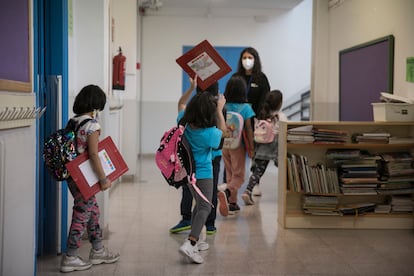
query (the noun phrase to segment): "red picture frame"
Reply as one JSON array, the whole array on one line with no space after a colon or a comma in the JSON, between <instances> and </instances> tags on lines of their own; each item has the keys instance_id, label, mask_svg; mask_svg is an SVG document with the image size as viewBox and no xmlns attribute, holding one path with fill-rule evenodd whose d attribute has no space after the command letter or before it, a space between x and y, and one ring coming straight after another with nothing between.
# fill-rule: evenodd
<instances>
[{"instance_id":1,"label":"red picture frame","mask_svg":"<svg viewBox=\"0 0 414 276\"><path fill-rule=\"evenodd\" d=\"M232 71L232 69L207 40L204 40L183 55L176 59L177 64L192 78L197 74L197 85L203 90L207 89L211 85L216 82L221 78L228 73Z\"/></svg>"},{"instance_id":2,"label":"red picture frame","mask_svg":"<svg viewBox=\"0 0 414 276\"><path fill-rule=\"evenodd\" d=\"M90 166L87 152L84 152L72 161L66 164L66 166L72 178L77 185L84 199L87 200L100 191L100 185L97 177ZM107 177L112 181L114 181L128 171L128 167L122 156L110 136L108 136L98 143L98 150L104 170L107 173Z\"/></svg>"}]
</instances>

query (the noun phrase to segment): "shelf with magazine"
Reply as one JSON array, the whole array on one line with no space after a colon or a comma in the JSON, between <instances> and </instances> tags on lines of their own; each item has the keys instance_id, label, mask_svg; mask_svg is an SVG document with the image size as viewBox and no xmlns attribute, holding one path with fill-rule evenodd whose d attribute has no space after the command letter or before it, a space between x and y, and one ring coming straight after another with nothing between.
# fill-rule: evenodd
<instances>
[{"instance_id":1,"label":"shelf with magazine","mask_svg":"<svg viewBox=\"0 0 414 276\"><path fill-rule=\"evenodd\" d=\"M414 137L414 122L281 122L279 133L279 170L278 177L279 197L278 220L285 228L359 228L406 229L414 228L413 206L414 184L414 170L413 166L414 144L411 137ZM392 156L405 155L411 159L399 164L385 159ZM389 142L394 137L404 138L400 140Z\"/></svg>"}]
</instances>

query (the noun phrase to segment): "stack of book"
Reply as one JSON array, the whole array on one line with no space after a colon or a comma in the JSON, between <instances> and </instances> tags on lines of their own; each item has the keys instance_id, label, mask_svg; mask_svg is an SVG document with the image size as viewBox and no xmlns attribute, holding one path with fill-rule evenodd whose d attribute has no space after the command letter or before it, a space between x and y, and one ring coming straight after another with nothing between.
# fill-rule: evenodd
<instances>
[{"instance_id":1,"label":"stack of book","mask_svg":"<svg viewBox=\"0 0 414 276\"><path fill-rule=\"evenodd\" d=\"M382 158L381 167L381 173L386 180L393 180L394 178L405 177L414 177L414 172L413 163L414 159L412 155L408 152L388 152L380 154Z\"/></svg>"},{"instance_id":2,"label":"stack of book","mask_svg":"<svg viewBox=\"0 0 414 276\"><path fill-rule=\"evenodd\" d=\"M352 137L353 142L360 144L387 144L389 143L389 139L391 135L390 133L364 133L360 134L358 133L353 135L353 139Z\"/></svg>"},{"instance_id":3,"label":"stack of book","mask_svg":"<svg viewBox=\"0 0 414 276\"><path fill-rule=\"evenodd\" d=\"M374 155L358 150L350 149L352 150L344 149L338 150L328 150L327 155L338 166L339 182L342 193L346 195L375 195L377 194L376 190L377 186L380 182L378 168L378 161L382 158L378 155Z\"/></svg>"},{"instance_id":4,"label":"stack of book","mask_svg":"<svg viewBox=\"0 0 414 276\"><path fill-rule=\"evenodd\" d=\"M308 214L317 215L341 215L337 208L339 202L337 197L333 196L306 196L303 198L302 207L304 212Z\"/></svg>"},{"instance_id":5,"label":"stack of book","mask_svg":"<svg viewBox=\"0 0 414 276\"><path fill-rule=\"evenodd\" d=\"M369 212L374 212L376 207L376 203L358 203L356 204L350 204L339 206L338 209L343 215L358 215L363 214Z\"/></svg>"},{"instance_id":6,"label":"stack of book","mask_svg":"<svg viewBox=\"0 0 414 276\"><path fill-rule=\"evenodd\" d=\"M404 137L393 136L389 137L389 144L414 144L414 137Z\"/></svg>"},{"instance_id":7,"label":"stack of book","mask_svg":"<svg viewBox=\"0 0 414 276\"><path fill-rule=\"evenodd\" d=\"M379 169L381 182L376 190L380 194L387 194L391 195L400 194L409 194L414 193L414 172L413 163L414 159L412 155L408 152L388 152L379 154L381 157Z\"/></svg>"},{"instance_id":8,"label":"stack of book","mask_svg":"<svg viewBox=\"0 0 414 276\"><path fill-rule=\"evenodd\" d=\"M315 141L314 143L321 144L341 144L345 143L350 140L349 139L349 134L347 131L341 130L327 129L317 128L313 128L313 130Z\"/></svg>"},{"instance_id":9,"label":"stack of book","mask_svg":"<svg viewBox=\"0 0 414 276\"><path fill-rule=\"evenodd\" d=\"M413 208L414 204L413 200L412 195L393 195L391 201L391 206L392 212L413 212Z\"/></svg>"},{"instance_id":10,"label":"stack of book","mask_svg":"<svg viewBox=\"0 0 414 276\"><path fill-rule=\"evenodd\" d=\"M315 139L314 140L313 131L312 133L313 126L311 125L307 125L305 126L297 127L288 129L287 134L287 141L290 143L300 144L304 144L313 143Z\"/></svg>"}]
</instances>

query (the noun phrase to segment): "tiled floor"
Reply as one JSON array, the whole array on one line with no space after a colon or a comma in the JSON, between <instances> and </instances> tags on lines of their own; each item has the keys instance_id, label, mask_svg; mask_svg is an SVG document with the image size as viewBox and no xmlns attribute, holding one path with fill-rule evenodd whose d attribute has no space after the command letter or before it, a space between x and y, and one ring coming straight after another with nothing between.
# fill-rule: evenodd
<instances>
[{"instance_id":1,"label":"tiled floor","mask_svg":"<svg viewBox=\"0 0 414 276\"><path fill-rule=\"evenodd\" d=\"M216 223L218 230L215 235L207 236L206 240L210 245L210 250L201 253L205 261L202 265L189 263L180 256L177 250L186 237L186 233L176 234L169 234L168 229L179 221L179 203L181 192L167 186L153 162L153 158L143 159L141 181L134 183L121 183L110 193L110 234L105 241L106 246L115 251L120 251L121 259L115 264L95 265L90 270L71 273L78 275L205 275L374 275L414 275L414 230L351 230L305 229L281 229L277 223L277 169L270 165L261 183L262 197L256 197L257 204L253 206L246 206L240 201L242 209L239 214L225 218L218 215ZM60 256L41 257L37 263L37 275L59 275ZM81 255L87 259L90 246L88 242L84 241L81 250Z\"/></svg>"}]
</instances>

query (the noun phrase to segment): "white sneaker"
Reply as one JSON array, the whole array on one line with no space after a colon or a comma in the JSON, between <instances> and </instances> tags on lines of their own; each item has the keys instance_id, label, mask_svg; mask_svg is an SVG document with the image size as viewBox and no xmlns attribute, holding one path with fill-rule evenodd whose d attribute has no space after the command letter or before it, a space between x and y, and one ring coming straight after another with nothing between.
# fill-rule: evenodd
<instances>
[{"instance_id":1,"label":"white sneaker","mask_svg":"<svg viewBox=\"0 0 414 276\"><path fill-rule=\"evenodd\" d=\"M85 261L79 256L69 256L65 255L62 257L60 271L63 272L68 272L85 270L89 269L92 265L89 261Z\"/></svg>"},{"instance_id":2,"label":"white sneaker","mask_svg":"<svg viewBox=\"0 0 414 276\"><path fill-rule=\"evenodd\" d=\"M196 245L197 245L199 251L205 251L209 249L209 244L207 242L200 240L199 240Z\"/></svg>"},{"instance_id":3,"label":"white sneaker","mask_svg":"<svg viewBox=\"0 0 414 276\"><path fill-rule=\"evenodd\" d=\"M196 246L192 246L190 241L187 239L180 248L179 251L182 255L188 258L193 262L199 264L203 263L203 258L200 256L198 247Z\"/></svg>"},{"instance_id":4,"label":"white sneaker","mask_svg":"<svg viewBox=\"0 0 414 276\"><path fill-rule=\"evenodd\" d=\"M101 250L97 251L92 248L91 247L89 259L91 263L95 265L103 263L108 263L106 264L113 263L119 260L120 256L120 254L118 253L113 253L106 248L102 248Z\"/></svg>"},{"instance_id":5,"label":"white sneaker","mask_svg":"<svg viewBox=\"0 0 414 276\"><path fill-rule=\"evenodd\" d=\"M262 195L261 191L259 187L259 185L255 185L253 189L253 193L252 191L253 196L260 196Z\"/></svg>"}]
</instances>

